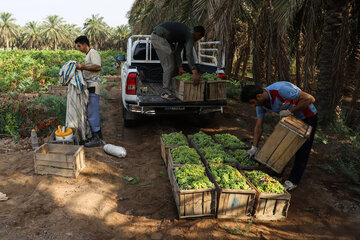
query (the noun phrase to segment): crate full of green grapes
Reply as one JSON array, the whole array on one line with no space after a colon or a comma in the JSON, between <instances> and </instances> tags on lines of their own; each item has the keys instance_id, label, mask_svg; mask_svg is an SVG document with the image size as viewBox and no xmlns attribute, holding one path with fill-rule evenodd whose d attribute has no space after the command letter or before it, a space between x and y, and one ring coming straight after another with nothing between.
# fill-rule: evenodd
<instances>
[{"instance_id":1,"label":"crate full of green grapes","mask_svg":"<svg viewBox=\"0 0 360 240\"><path fill-rule=\"evenodd\" d=\"M214 184L209 180L207 171L204 166L193 164L186 164L181 167L172 168L168 168L169 179L172 187L173 194L178 212L179 219L187 218L210 217L215 217L216 213L217 196L217 192Z\"/></svg>"},{"instance_id":2,"label":"crate full of green grapes","mask_svg":"<svg viewBox=\"0 0 360 240\"><path fill-rule=\"evenodd\" d=\"M254 210L254 215L257 219L264 220L280 220L286 218L287 214L290 204L291 195L285 190L281 183L267 174L261 171L257 170L251 171L245 171L244 174L255 188L257 192Z\"/></svg>"},{"instance_id":3,"label":"crate full of green grapes","mask_svg":"<svg viewBox=\"0 0 360 240\"><path fill-rule=\"evenodd\" d=\"M192 78L192 74L187 73L179 76L177 76L173 79L175 83L175 94L178 99L184 102L191 102L204 101L205 87L205 83L204 81L200 81L196 86L194 86Z\"/></svg>"},{"instance_id":4,"label":"crate full of green grapes","mask_svg":"<svg viewBox=\"0 0 360 240\"><path fill-rule=\"evenodd\" d=\"M188 144L188 142L186 137L181 131L179 132L174 132L167 134L162 134L160 137L161 150L161 154L162 158L166 165L168 165L169 149L175 148L179 146L187 146Z\"/></svg>"},{"instance_id":5,"label":"crate full of green grapes","mask_svg":"<svg viewBox=\"0 0 360 240\"><path fill-rule=\"evenodd\" d=\"M256 192L254 188L249 184L247 180L237 169L233 167L228 165L218 164L214 164L209 166L209 168L211 175L210 179L214 182L217 187L219 196L218 198L217 217L220 218L245 219L249 219L252 215L255 199Z\"/></svg>"}]
</instances>

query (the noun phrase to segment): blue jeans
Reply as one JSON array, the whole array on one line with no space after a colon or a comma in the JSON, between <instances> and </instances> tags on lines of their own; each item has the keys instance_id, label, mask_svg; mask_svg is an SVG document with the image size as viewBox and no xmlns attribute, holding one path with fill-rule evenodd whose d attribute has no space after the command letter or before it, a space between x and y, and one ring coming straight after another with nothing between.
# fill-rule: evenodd
<instances>
[{"instance_id":1,"label":"blue jeans","mask_svg":"<svg viewBox=\"0 0 360 240\"><path fill-rule=\"evenodd\" d=\"M100 96L94 93L89 93L89 99L87 107L87 117L90 124L91 130L92 132L96 132L100 131L101 127L100 121L99 106L99 102Z\"/></svg>"}]
</instances>

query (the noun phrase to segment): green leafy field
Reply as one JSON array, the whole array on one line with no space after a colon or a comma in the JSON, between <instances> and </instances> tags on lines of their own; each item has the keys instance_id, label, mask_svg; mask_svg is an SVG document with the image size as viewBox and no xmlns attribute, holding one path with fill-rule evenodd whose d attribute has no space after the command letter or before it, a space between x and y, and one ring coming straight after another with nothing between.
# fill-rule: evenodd
<instances>
[{"instance_id":1,"label":"green leafy field","mask_svg":"<svg viewBox=\"0 0 360 240\"><path fill-rule=\"evenodd\" d=\"M74 60L83 63L85 56L85 54L77 50L69 50L65 51L61 50L56 51L50 50L2 50L0 53L0 92L37 92L41 90L46 90L48 85L54 84L57 85L59 84L58 74L60 69L64 63L70 60ZM101 75L115 74L118 71L112 67L116 56L122 54L122 52L109 50L110 51L101 51L99 52L102 59L102 68Z\"/></svg>"}]
</instances>

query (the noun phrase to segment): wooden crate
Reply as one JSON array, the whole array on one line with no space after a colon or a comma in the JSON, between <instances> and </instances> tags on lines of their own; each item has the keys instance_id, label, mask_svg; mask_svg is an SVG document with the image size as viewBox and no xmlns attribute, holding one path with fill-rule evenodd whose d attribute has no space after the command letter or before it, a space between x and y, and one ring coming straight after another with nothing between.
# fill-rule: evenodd
<instances>
[{"instance_id":1,"label":"wooden crate","mask_svg":"<svg viewBox=\"0 0 360 240\"><path fill-rule=\"evenodd\" d=\"M275 129L258 153L256 154L255 159L264 164L276 172L281 173L286 165L290 160L292 156L294 156L297 151L305 142L310 135L313 128L302 121L292 116L288 116L281 119L279 123L276 125Z\"/></svg>"},{"instance_id":2,"label":"wooden crate","mask_svg":"<svg viewBox=\"0 0 360 240\"><path fill-rule=\"evenodd\" d=\"M161 152L161 156L166 166L168 166L169 150L173 148L180 147L176 145L165 145L163 141L161 136L160 136Z\"/></svg>"},{"instance_id":3,"label":"wooden crate","mask_svg":"<svg viewBox=\"0 0 360 240\"><path fill-rule=\"evenodd\" d=\"M79 145L79 140L80 140L79 136L78 129L74 129L72 128L75 138L70 140L63 140L57 141L55 137L55 133L57 129L54 129L51 134L49 138L48 144L62 144L75 145Z\"/></svg>"},{"instance_id":4,"label":"wooden crate","mask_svg":"<svg viewBox=\"0 0 360 240\"><path fill-rule=\"evenodd\" d=\"M174 79L176 86L175 94L178 99L184 102L204 101L205 83L206 82L201 82L196 86L193 85L193 81L185 82L180 80L176 78L174 78Z\"/></svg>"},{"instance_id":5,"label":"wooden crate","mask_svg":"<svg viewBox=\"0 0 360 240\"><path fill-rule=\"evenodd\" d=\"M218 190L218 199L217 214L217 218L226 218L247 219L251 217L253 210L255 201L256 191L252 184L247 180L248 184L251 186L252 190L228 189L221 188L215 180L210 170L208 170L210 174L210 179L215 185ZM243 176L245 175L240 172Z\"/></svg>"},{"instance_id":6,"label":"wooden crate","mask_svg":"<svg viewBox=\"0 0 360 240\"><path fill-rule=\"evenodd\" d=\"M227 81L225 80L219 80L217 81L207 81L206 84L206 93L205 97L206 101L222 100L226 100L226 95Z\"/></svg>"},{"instance_id":7,"label":"wooden crate","mask_svg":"<svg viewBox=\"0 0 360 240\"><path fill-rule=\"evenodd\" d=\"M45 175L45 174L76 178L79 174L81 170L85 168L85 155L83 146L77 146L58 144L50 144L46 143L34 151L34 166L36 174Z\"/></svg>"},{"instance_id":8,"label":"wooden crate","mask_svg":"<svg viewBox=\"0 0 360 240\"><path fill-rule=\"evenodd\" d=\"M217 194L216 187L212 188L193 190L180 190L176 180L174 172L174 168L168 167L168 174L169 178L172 188L173 194L178 211L178 215L180 219L187 218L193 218L210 216L214 217L216 214Z\"/></svg>"},{"instance_id":9,"label":"wooden crate","mask_svg":"<svg viewBox=\"0 0 360 240\"><path fill-rule=\"evenodd\" d=\"M267 193L257 192L257 196L256 196L254 216L256 219L263 220L279 220L283 219L287 217L287 214L290 204L291 195L288 193L281 194L271 193Z\"/></svg>"}]
</instances>

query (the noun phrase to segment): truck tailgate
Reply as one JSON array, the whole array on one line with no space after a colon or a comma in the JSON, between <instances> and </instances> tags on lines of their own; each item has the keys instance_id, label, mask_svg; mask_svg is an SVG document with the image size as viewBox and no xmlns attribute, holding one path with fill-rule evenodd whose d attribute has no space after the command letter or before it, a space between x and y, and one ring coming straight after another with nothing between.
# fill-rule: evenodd
<instances>
[{"instance_id":1,"label":"truck tailgate","mask_svg":"<svg viewBox=\"0 0 360 240\"><path fill-rule=\"evenodd\" d=\"M209 101L195 102L184 102L178 99L174 100L167 100L160 97L162 96L156 95L141 95L143 96L138 96L139 101L138 102L139 106L223 106L227 104L226 100Z\"/></svg>"}]
</instances>

